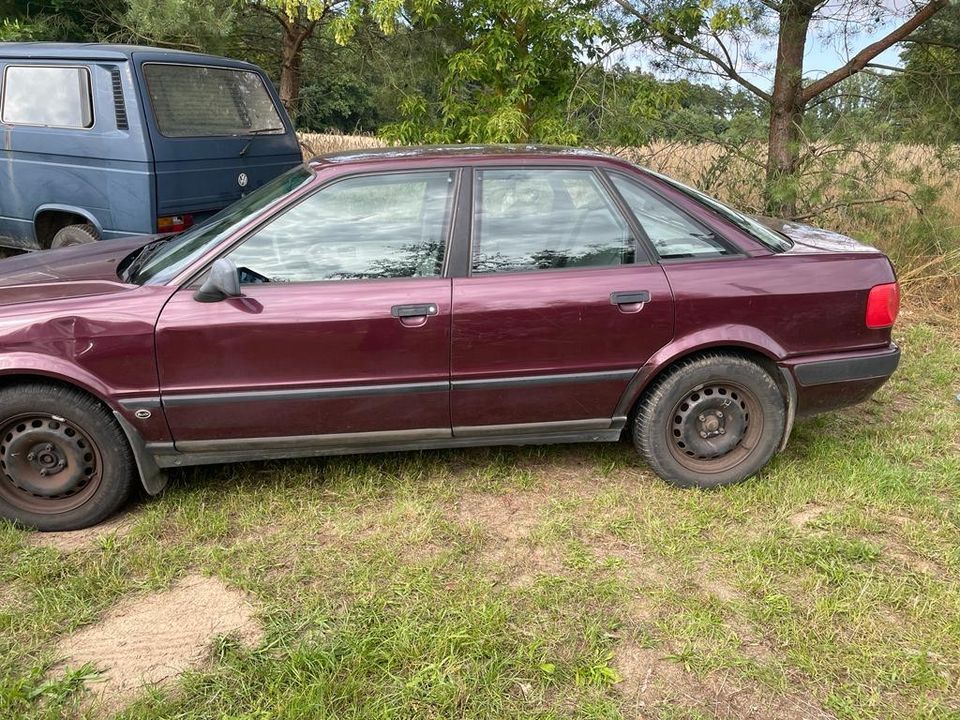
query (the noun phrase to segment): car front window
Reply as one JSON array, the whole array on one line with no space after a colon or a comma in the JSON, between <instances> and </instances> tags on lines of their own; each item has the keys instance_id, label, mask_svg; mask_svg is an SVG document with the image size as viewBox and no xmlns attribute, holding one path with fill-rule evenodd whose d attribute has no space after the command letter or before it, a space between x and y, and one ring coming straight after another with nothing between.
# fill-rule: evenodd
<instances>
[{"instance_id":1,"label":"car front window","mask_svg":"<svg viewBox=\"0 0 960 720\"><path fill-rule=\"evenodd\" d=\"M274 179L200 224L181 234L165 240L153 247L149 246L128 256L120 265L121 276L125 281L140 284L163 284L171 280L248 220L279 200L302 186L312 178L314 173L309 167L301 165ZM141 253L150 253L145 258Z\"/></svg>"},{"instance_id":2,"label":"car front window","mask_svg":"<svg viewBox=\"0 0 960 720\"><path fill-rule=\"evenodd\" d=\"M360 176L343 180L323 189L302 201L260 229L231 252L229 257L238 266L242 283L287 283L439 276L442 272L447 235L449 231L456 173L447 170Z\"/></svg>"}]
</instances>

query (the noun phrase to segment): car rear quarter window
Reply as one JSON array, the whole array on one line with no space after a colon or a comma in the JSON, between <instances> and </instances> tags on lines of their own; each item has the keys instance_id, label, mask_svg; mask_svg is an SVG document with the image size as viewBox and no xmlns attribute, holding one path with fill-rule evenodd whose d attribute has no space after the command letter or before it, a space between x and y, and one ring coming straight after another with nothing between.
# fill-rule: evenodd
<instances>
[{"instance_id":1,"label":"car rear quarter window","mask_svg":"<svg viewBox=\"0 0 960 720\"><path fill-rule=\"evenodd\" d=\"M94 119L90 77L88 70L81 66L8 66L4 71L2 94L2 110L0 114L4 123L40 126L83 129L93 127Z\"/></svg>"},{"instance_id":2,"label":"car rear quarter window","mask_svg":"<svg viewBox=\"0 0 960 720\"><path fill-rule=\"evenodd\" d=\"M486 169L477 171L474 210L472 259L472 274L631 265L635 260L635 245L628 226L591 169L525 168L521 169Z\"/></svg>"},{"instance_id":3,"label":"car rear quarter window","mask_svg":"<svg viewBox=\"0 0 960 720\"><path fill-rule=\"evenodd\" d=\"M167 137L194 137L282 133L286 131L273 100L259 73L231 68L157 63L144 63L143 72L155 119L160 133Z\"/></svg>"},{"instance_id":4,"label":"car rear quarter window","mask_svg":"<svg viewBox=\"0 0 960 720\"><path fill-rule=\"evenodd\" d=\"M229 255L240 270L242 283L282 283L440 276L442 272L455 186L455 172L444 170L359 176L342 180L319 190L249 237Z\"/></svg>"},{"instance_id":5,"label":"car rear quarter window","mask_svg":"<svg viewBox=\"0 0 960 720\"><path fill-rule=\"evenodd\" d=\"M667 260L712 258L738 254L714 233L701 225L638 182L619 174L611 174L611 180L645 232L660 258Z\"/></svg>"}]
</instances>

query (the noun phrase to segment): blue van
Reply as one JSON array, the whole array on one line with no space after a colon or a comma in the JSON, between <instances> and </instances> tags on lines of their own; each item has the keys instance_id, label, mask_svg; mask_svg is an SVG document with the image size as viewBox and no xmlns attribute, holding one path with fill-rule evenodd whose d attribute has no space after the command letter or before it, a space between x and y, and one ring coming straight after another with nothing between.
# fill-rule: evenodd
<instances>
[{"instance_id":1,"label":"blue van","mask_svg":"<svg viewBox=\"0 0 960 720\"><path fill-rule=\"evenodd\" d=\"M0 246L31 250L60 247L128 235L179 231L207 217L302 161L294 128L269 80L260 68L247 63L200 54L123 45L0 42Z\"/></svg>"}]
</instances>

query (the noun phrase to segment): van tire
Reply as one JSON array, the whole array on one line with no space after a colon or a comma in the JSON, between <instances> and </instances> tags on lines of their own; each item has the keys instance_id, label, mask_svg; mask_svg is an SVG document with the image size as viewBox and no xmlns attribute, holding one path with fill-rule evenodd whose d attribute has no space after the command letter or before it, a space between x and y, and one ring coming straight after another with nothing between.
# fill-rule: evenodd
<instances>
[{"instance_id":1,"label":"van tire","mask_svg":"<svg viewBox=\"0 0 960 720\"><path fill-rule=\"evenodd\" d=\"M98 241L100 238L96 229L92 224L87 223L85 224L79 224L69 225L62 228L54 235L50 245L50 249L55 249L85 244Z\"/></svg>"}]
</instances>

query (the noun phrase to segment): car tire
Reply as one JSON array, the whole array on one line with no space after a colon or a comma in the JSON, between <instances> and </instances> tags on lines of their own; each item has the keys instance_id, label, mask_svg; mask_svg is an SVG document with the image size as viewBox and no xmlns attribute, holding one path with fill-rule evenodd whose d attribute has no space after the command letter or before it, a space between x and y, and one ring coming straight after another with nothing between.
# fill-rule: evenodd
<instances>
[{"instance_id":1,"label":"car tire","mask_svg":"<svg viewBox=\"0 0 960 720\"><path fill-rule=\"evenodd\" d=\"M56 249L85 244L98 241L100 238L95 226L89 224L81 224L69 225L62 228L54 235L50 245L50 249Z\"/></svg>"},{"instance_id":2,"label":"car tire","mask_svg":"<svg viewBox=\"0 0 960 720\"><path fill-rule=\"evenodd\" d=\"M722 353L711 353L680 362L668 370L641 398L635 416L633 433L635 446L657 475L675 486L684 487L711 488L740 482L752 476L770 461L782 440L786 421L786 409L783 395L771 375L758 364L740 356Z\"/></svg>"},{"instance_id":3,"label":"car tire","mask_svg":"<svg viewBox=\"0 0 960 720\"><path fill-rule=\"evenodd\" d=\"M111 516L126 503L135 484L135 462L125 435L108 409L95 399L75 389L44 384L23 384L0 389L0 517L43 531L73 530L91 526Z\"/></svg>"}]
</instances>

